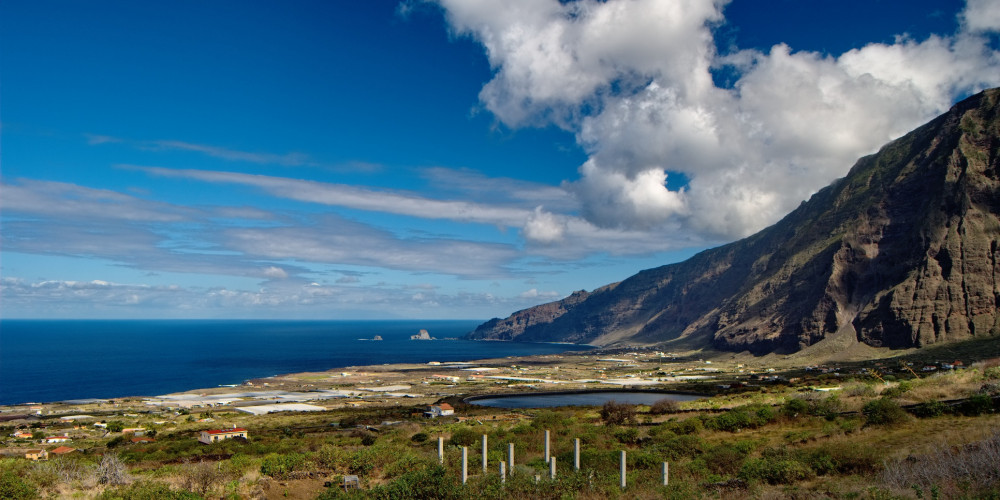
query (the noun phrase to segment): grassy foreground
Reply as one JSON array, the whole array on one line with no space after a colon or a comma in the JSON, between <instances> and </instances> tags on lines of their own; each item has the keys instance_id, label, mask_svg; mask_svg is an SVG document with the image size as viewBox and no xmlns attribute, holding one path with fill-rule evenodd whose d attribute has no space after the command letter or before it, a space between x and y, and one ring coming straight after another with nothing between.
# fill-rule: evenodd
<instances>
[{"instance_id":1,"label":"grassy foreground","mask_svg":"<svg viewBox=\"0 0 1000 500\"><path fill-rule=\"evenodd\" d=\"M394 406L252 416L225 409L196 411L162 427L136 412L110 416L109 423L157 429L153 442L135 442L116 432L74 446L82 450L38 463L19 458L0 458L0 498L162 499L169 498L701 498L1000 498L1000 418L996 397L1000 392L1000 361L990 359L958 371L878 377L858 373L840 377L798 372L689 403L662 402L651 406L607 405L600 407L510 411L456 404L456 417L422 418L423 406ZM209 445L196 442L198 430L233 425L250 429L250 441L232 440ZM544 431L549 430L558 474L553 481L543 457ZM508 443L514 443L516 467L501 484L498 463L507 459ZM358 475L362 489L346 492L340 487L344 475ZM619 487L620 451L627 451L627 489ZM573 439L581 439L581 471L573 471ZM468 447L468 484L461 482L461 447ZM488 470L481 469L481 436L488 441ZM438 464L437 437L445 439L445 462ZM669 462L669 485L662 486L661 463ZM12 424L0 429L8 436L20 426ZM815 386L840 389L816 392Z\"/></svg>"}]
</instances>

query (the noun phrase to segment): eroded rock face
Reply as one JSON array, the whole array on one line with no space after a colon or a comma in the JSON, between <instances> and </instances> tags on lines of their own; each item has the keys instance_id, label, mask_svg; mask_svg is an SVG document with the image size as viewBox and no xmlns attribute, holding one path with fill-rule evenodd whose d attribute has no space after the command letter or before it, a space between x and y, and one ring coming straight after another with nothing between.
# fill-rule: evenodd
<instances>
[{"instance_id":1,"label":"eroded rock face","mask_svg":"<svg viewBox=\"0 0 1000 500\"><path fill-rule=\"evenodd\" d=\"M823 189L777 224L745 239L701 253L684 262L644 271L622 282L589 293L579 292L564 300L521 311L504 320L496 319L479 327L469 338L597 343L654 343L700 340L719 348L758 352L793 351L812 344L841 329L853 329L859 340L874 346L911 347L1000 333L998 266L1000 231L1000 164L997 153L1000 142L999 92L996 88L965 100L946 114L859 161L844 178Z\"/></svg>"}]
</instances>

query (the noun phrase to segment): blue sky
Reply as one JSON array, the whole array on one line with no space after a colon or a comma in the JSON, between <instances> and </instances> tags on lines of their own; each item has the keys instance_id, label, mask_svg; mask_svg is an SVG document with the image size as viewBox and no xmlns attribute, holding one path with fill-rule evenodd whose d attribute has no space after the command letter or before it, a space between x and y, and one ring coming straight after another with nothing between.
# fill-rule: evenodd
<instances>
[{"instance_id":1,"label":"blue sky","mask_svg":"<svg viewBox=\"0 0 1000 500\"><path fill-rule=\"evenodd\" d=\"M89 2L12 0L0 4L0 210L1 318L489 318L623 279L640 270L682 260L702 249L746 236L774 222L822 186L847 173L854 160L929 119L971 93L1000 84L1000 7L991 1L781 1L769 2L693 0L511 0L227 2Z\"/></svg>"}]
</instances>

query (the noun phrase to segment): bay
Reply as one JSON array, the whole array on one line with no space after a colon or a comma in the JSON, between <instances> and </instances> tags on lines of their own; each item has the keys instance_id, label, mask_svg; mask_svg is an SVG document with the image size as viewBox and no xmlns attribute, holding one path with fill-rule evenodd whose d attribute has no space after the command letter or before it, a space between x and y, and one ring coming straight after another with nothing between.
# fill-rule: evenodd
<instances>
[{"instance_id":1,"label":"bay","mask_svg":"<svg viewBox=\"0 0 1000 500\"><path fill-rule=\"evenodd\" d=\"M183 320L0 320L0 404L59 401L72 399L150 396L244 382L250 379L297 372L322 371L341 367L393 363L425 363L431 361L454 361L554 353L587 348L573 345L455 340L417 341L408 338L423 328L437 339L461 337L482 322L475 320L313 321ZM381 341L361 340L381 336Z\"/></svg>"}]
</instances>

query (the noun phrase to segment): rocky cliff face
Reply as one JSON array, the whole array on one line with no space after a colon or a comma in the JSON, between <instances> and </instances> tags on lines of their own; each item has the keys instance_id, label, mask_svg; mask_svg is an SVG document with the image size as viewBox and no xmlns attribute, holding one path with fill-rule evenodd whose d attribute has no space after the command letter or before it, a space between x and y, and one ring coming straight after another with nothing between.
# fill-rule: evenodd
<instances>
[{"instance_id":1,"label":"rocky cliff face","mask_svg":"<svg viewBox=\"0 0 1000 500\"><path fill-rule=\"evenodd\" d=\"M865 344L884 347L910 347L1000 333L1000 247L1000 163L997 153L1000 142L1000 88L967 99L942 116L857 162L848 175L822 190L776 224L748 238L698 254L687 261L641 272L621 282L588 293L578 292L564 300L521 311L504 320L495 319L479 327L469 338L535 341L567 341L603 345L619 343L710 343L717 348L757 352L794 351L817 342L835 332L849 329Z\"/></svg>"}]
</instances>

